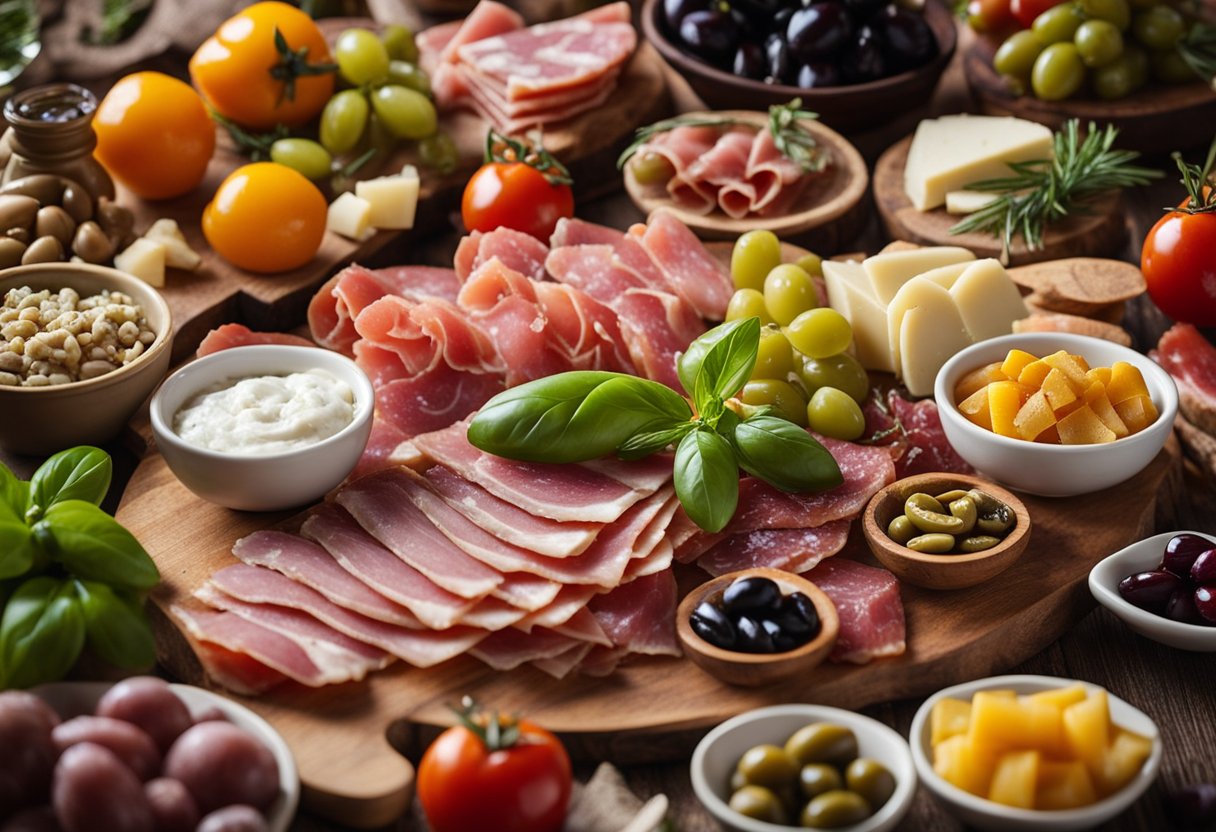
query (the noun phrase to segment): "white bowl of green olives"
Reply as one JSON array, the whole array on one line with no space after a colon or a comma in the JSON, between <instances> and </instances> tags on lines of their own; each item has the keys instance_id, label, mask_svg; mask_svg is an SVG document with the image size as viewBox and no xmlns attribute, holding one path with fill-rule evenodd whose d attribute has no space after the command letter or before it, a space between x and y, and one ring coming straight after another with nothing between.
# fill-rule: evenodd
<instances>
[{"instance_id":1,"label":"white bowl of green olives","mask_svg":"<svg viewBox=\"0 0 1216 832\"><path fill-rule=\"evenodd\" d=\"M846 830L850 832L883 832L896 828L910 808L917 788L917 777L909 746L898 733L874 719L841 709L811 704L785 704L748 711L720 724L706 735L694 750L690 770L694 793L710 813L727 829L737 832L768 832L801 827Z\"/></svg>"}]
</instances>

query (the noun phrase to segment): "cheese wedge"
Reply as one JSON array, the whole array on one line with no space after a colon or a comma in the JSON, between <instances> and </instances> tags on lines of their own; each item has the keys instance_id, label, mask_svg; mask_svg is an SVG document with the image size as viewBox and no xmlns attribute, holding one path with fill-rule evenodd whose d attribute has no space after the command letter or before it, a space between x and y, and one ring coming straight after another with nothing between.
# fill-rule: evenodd
<instances>
[{"instance_id":1,"label":"cheese wedge","mask_svg":"<svg viewBox=\"0 0 1216 832\"><path fill-rule=\"evenodd\" d=\"M1011 172L1007 163L1052 158L1053 132L1045 126L1015 118L965 115L956 115L921 121L909 149L905 172L905 190L914 207L924 212L946 204L946 193L965 189L968 185L983 180L1006 176Z\"/></svg>"},{"instance_id":2,"label":"cheese wedge","mask_svg":"<svg viewBox=\"0 0 1216 832\"><path fill-rule=\"evenodd\" d=\"M945 290L941 290L947 302L940 304L941 295L927 293L924 299L933 298L931 302L911 308L904 314L900 328L899 350L900 354L900 375L909 392L915 396L931 396L934 391L934 383L939 370L947 360L971 343L960 315Z\"/></svg>"},{"instance_id":3,"label":"cheese wedge","mask_svg":"<svg viewBox=\"0 0 1216 832\"><path fill-rule=\"evenodd\" d=\"M948 291L959 310L972 342L1012 333L1013 322L1029 316L1029 312L1016 286L1002 265L996 259L983 259L973 263L958 277Z\"/></svg>"},{"instance_id":4,"label":"cheese wedge","mask_svg":"<svg viewBox=\"0 0 1216 832\"><path fill-rule=\"evenodd\" d=\"M940 316L943 326L949 328L961 328L966 339L966 329L961 316L949 291L937 283L918 276L908 281L887 307L888 341L892 356L892 362L902 375L905 371L903 356L903 331L908 313L915 309L921 309L934 316ZM931 369L929 394L932 394L932 378L940 368L939 364ZM967 338L963 345L967 346L972 342ZM905 376L905 384L911 385Z\"/></svg>"},{"instance_id":5,"label":"cheese wedge","mask_svg":"<svg viewBox=\"0 0 1216 832\"><path fill-rule=\"evenodd\" d=\"M356 182L356 196L367 201L371 205L370 224L375 229L409 229L413 227L419 194L420 180L416 169L406 165L401 174Z\"/></svg>"},{"instance_id":6,"label":"cheese wedge","mask_svg":"<svg viewBox=\"0 0 1216 832\"><path fill-rule=\"evenodd\" d=\"M161 243L142 237L137 239L126 249L114 257L115 268L138 278L153 287L160 288L165 287L166 247Z\"/></svg>"},{"instance_id":7,"label":"cheese wedge","mask_svg":"<svg viewBox=\"0 0 1216 832\"><path fill-rule=\"evenodd\" d=\"M887 304L910 278L940 267L975 260L975 255L964 247L942 246L879 254L868 258L862 264L871 284L874 296L881 304Z\"/></svg>"},{"instance_id":8,"label":"cheese wedge","mask_svg":"<svg viewBox=\"0 0 1216 832\"><path fill-rule=\"evenodd\" d=\"M946 210L949 214L966 215L978 211L998 198L997 193L982 191L968 190L949 191L945 197Z\"/></svg>"},{"instance_id":9,"label":"cheese wedge","mask_svg":"<svg viewBox=\"0 0 1216 832\"><path fill-rule=\"evenodd\" d=\"M364 240L375 233L371 225L372 207L370 202L350 192L343 192L329 206L327 216L327 230L354 240Z\"/></svg>"},{"instance_id":10,"label":"cheese wedge","mask_svg":"<svg viewBox=\"0 0 1216 832\"><path fill-rule=\"evenodd\" d=\"M968 261L944 266L924 272L917 277L936 283L944 288L949 289L974 261Z\"/></svg>"},{"instance_id":11,"label":"cheese wedge","mask_svg":"<svg viewBox=\"0 0 1216 832\"><path fill-rule=\"evenodd\" d=\"M824 261L823 270L830 305L848 319L853 329L853 346L856 359L867 369L889 372L895 372L887 332L887 317L885 304L880 304L874 297L865 271L860 264Z\"/></svg>"}]
</instances>

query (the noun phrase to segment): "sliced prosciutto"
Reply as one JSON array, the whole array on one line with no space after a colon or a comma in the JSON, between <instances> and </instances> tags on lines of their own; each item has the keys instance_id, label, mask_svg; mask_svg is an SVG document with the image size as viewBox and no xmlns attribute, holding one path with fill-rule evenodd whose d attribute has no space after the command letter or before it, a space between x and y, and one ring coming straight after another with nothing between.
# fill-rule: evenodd
<instances>
[{"instance_id":1,"label":"sliced prosciutto","mask_svg":"<svg viewBox=\"0 0 1216 832\"><path fill-rule=\"evenodd\" d=\"M577 643L564 652L555 656L532 660L531 665L537 669L558 680L563 679L579 666L583 660L595 645L588 643Z\"/></svg>"},{"instance_id":2,"label":"sliced prosciutto","mask_svg":"<svg viewBox=\"0 0 1216 832\"><path fill-rule=\"evenodd\" d=\"M891 454L895 462L895 476L901 479L915 474L931 472L947 472L973 474L975 470L959 456L946 439L936 404L931 399L912 403L892 389L884 402L874 393L862 409L866 419L866 435L887 435L882 444Z\"/></svg>"},{"instance_id":3,"label":"sliced prosciutto","mask_svg":"<svg viewBox=\"0 0 1216 832\"><path fill-rule=\"evenodd\" d=\"M528 634L514 629L507 629L492 634L470 650L470 654L497 670L508 671L532 661L553 658L582 643L558 632L537 628Z\"/></svg>"},{"instance_id":4,"label":"sliced prosciutto","mask_svg":"<svg viewBox=\"0 0 1216 832\"><path fill-rule=\"evenodd\" d=\"M839 614L840 626L838 638L830 656L833 661L865 664L875 658L900 655L905 651L905 617L897 580L888 570L871 567L843 558L828 558L803 576L817 585L833 602Z\"/></svg>"},{"instance_id":5,"label":"sliced prosciutto","mask_svg":"<svg viewBox=\"0 0 1216 832\"><path fill-rule=\"evenodd\" d=\"M476 373L501 374L506 368L489 335L475 324L455 304L436 298L414 301L395 295L388 295L375 301L361 311L355 321L355 328L360 337L354 348L356 360L375 384L398 378L411 378L430 370L442 363L453 369Z\"/></svg>"},{"instance_id":6,"label":"sliced prosciutto","mask_svg":"<svg viewBox=\"0 0 1216 832\"><path fill-rule=\"evenodd\" d=\"M754 567L767 567L793 572L803 572L811 569L825 559L839 552L847 542L850 524L848 520L836 520L817 527L788 529L762 529L731 536L717 543L697 560L698 565L714 576Z\"/></svg>"},{"instance_id":7,"label":"sliced prosciutto","mask_svg":"<svg viewBox=\"0 0 1216 832\"><path fill-rule=\"evenodd\" d=\"M209 331L197 347L196 356L201 357L226 349L234 347L256 345L279 345L317 347L315 343L305 338L288 333L268 332L256 332L241 324L227 323Z\"/></svg>"},{"instance_id":8,"label":"sliced prosciutto","mask_svg":"<svg viewBox=\"0 0 1216 832\"><path fill-rule=\"evenodd\" d=\"M545 276L544 261L549 252L548 246L530 234L503 227L487 232L474 231L460 240L454 259L455 272L462 285L480 266L495 257L508 268L534 280L543 280Z\"/></svg>"},{"instance_id":9,"label":"sliced prosciutto","mask_svg":"<svg viewBox=\"0 0 1216 832\"><path fill-rule=\"evenodd\" d=\"M443 362L432 369L412 378L395 379L376 386L377 420L388 421L392 427L386 434L395 434L400 440L444 428L472 414L503 389L503 381L500 375L455 370ZM387 435L383 439L391 442L391 437Z\"/></svg>"},{"instance_id":10,"label":"sliced prosciutto","mask_svg":"<svg viewBox=\"0 0 1216 832\"><path fill-rule=\"evenodd\" d=\"M565 624L583 611L592 597L601 591L599 587L583 585L566 585L559 593L553 602L543 609L529 614L515 624L516 628L528 632L534 627L557 628Z\"/></svg>"},{"instance_id":11,"label":"sliced prosciutto","mask_svg":"<svg viewBox=\"0 0 1216 832\"><path fill-rule=\"evenodd\" d=\"M466 44L522 28L524 24L523 18L514 10L493 0L482 0L463 20L439 25L421 32L416 39L422 64L430 76L432 90L437 106L448 109L468 93L456 69L458 49Z\"/></svg>"},{"instance_id":12,"label":"sliced prosciutto","mask_svg":"<svg viewBox=\"0 0 1216 832\"><path fill-rule=\"evenodd\" d=\"M663 273L673 292L686 299L701 317L721 321L734 290L727 269L710 253L689 228L669 213L660 211L649 218L641 235L641 243Z\"/></svg>"},{"instance_id":13,"label":"sliced prosciutto","mask_svg":"<svg viewBox=\"0 0 1216 832\"><path fill-rule=\"evenodd\" d=\"M681 656L675 633L675 611L678 599L675 578L670 569L656 574L640 578L593 599L588 606L615 646L626 648L632 652L650 655Z\"/></svg>"},{"instance_id":14,"label":"sliced prosciutto","mask_svg":"<svg viewBox=\"0 0 1216 832\"><path fill-rule=\"evenodd\" d=\"M1210 434L1216 434L1216 349L1197 328L1190 324L1179 323L1172 326L1160 339L1154 357L1173 377L1179 389L1181 411L1189 422Z\"/></svg>"}]
</instances>

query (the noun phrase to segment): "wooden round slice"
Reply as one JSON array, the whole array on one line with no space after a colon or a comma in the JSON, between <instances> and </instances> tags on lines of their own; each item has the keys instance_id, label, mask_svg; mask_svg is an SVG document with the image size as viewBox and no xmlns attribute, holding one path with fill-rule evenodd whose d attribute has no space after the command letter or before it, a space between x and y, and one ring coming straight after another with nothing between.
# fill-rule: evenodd
<instances>
[{"instance_id":1,"label":"wooden round slice","mask_svg":"<svg viewBox=\"0 0 1216 832\"><path fill-rule=\"evenodd\" d=\"M750 230L767 229L784 239L792 239L813 250L829 253L834 252L857 236L865 222L866 214L865 193L868 182L868 173L864 159L852 144L837 132L812 119L799 122L831 156L832 162L823 173L814 175L787 213L770 216L750 216L735 220L718 210L703 216L680 206L671 199L663 185L642 185L636 179L630 166L626 165L624 175L625 187L636 206L648 214L660 209L669 211L704 239L731 240ZM732 118L754 124L760 129L767 129L768 114L764 112L731 110L686 114L690 116L708 116Z\"/></svg>"},{"instance_id":2,"label":"wooden round slice","mask_svg":"<svg viewBox=\"0 0 1216 832\"><path fill-rule=\"evenodd\" d=\"M998 238L986 233L951 234L949 230L965 217L946 213L944 208L923 212L914 208L905 191L904 176L908 153L912 140L910 136L891 147L879 158L873 177L874 196L882 222L891 237L924 245L950 245L968 248L981 258L1001 256L1001 244ZM1073 215L1048 227L1044 234L1041 248L1029 251L1021 237L1016 237L1009 253L1009 265L1019 265L1071 257L1108 255L1117 252L1124 242L1126 231L1123 220L1120 195L1114 194L1093 199L1086 209L1093 213Z\"/></svg>"}]
</instances>

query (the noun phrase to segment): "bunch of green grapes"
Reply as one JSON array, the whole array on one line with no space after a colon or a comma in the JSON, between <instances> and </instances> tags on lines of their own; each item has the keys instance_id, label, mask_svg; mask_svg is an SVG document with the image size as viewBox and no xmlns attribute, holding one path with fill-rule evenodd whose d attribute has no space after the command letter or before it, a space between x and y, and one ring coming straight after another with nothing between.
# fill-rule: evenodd
<instances>
[{"instance_id":1,"label":"bunch of green grapes","mask_svg":"<svg viewBox=\"0 0 1216 832\"><path fill-rule=\"evenodd\" d=\"M783 263L779 239L770 231L753 231L740 236L732 252L731 271L736 290L727 307L726 321L758 316L763 325L755 370L739 397L747 405L772 407L776 415L827 436L852 441L863 434L865 422L860 406L871 390L866 371L848 351L852 341L852 327L844 316L829 307L820 307L813 277L822 275L820 258L812 254L791 263Z\"/></svg>"},{"instance_id":2,"label":"bunch of green grapes","mask_svg":"<svg viewBox=\"0 0 1216 832\"><path fill-rule=\"evenodd\" d=\"M418 51L412 32L402 25L389 25L378 34L366 29L350 28L340 34L333 49L340 77L349 87L334 94L320 115L319 142L296 138L281 140L271 147L271 158L315 180L331 173L334 157L347 155L359 149L389 152L400 140L416 140L422 163L445 174L457 165L456 148L450 137L438 131L438 118L431 96L430 77L417 65Z\"/></svg>"},{"instance_id":3,"label":"bunch of green grapes","mask_svg":"<svg viewBox=\"0 0 1216 832\"><path fill-rule=\"evenodd\" d=\"M1031 28L1016 32L1004 41L995 54L993 65L1020 92L1029 91L1042 100L1059 100L1073 97L1087 85L1102 99L1122 98L1142 88L1151 78L1163 84L1192 83L1200 78L1178 49L1196 23L1167 3L1156 0L1075 0L1045 10L1036 17Z\"/></svg>"}]
</instances>

